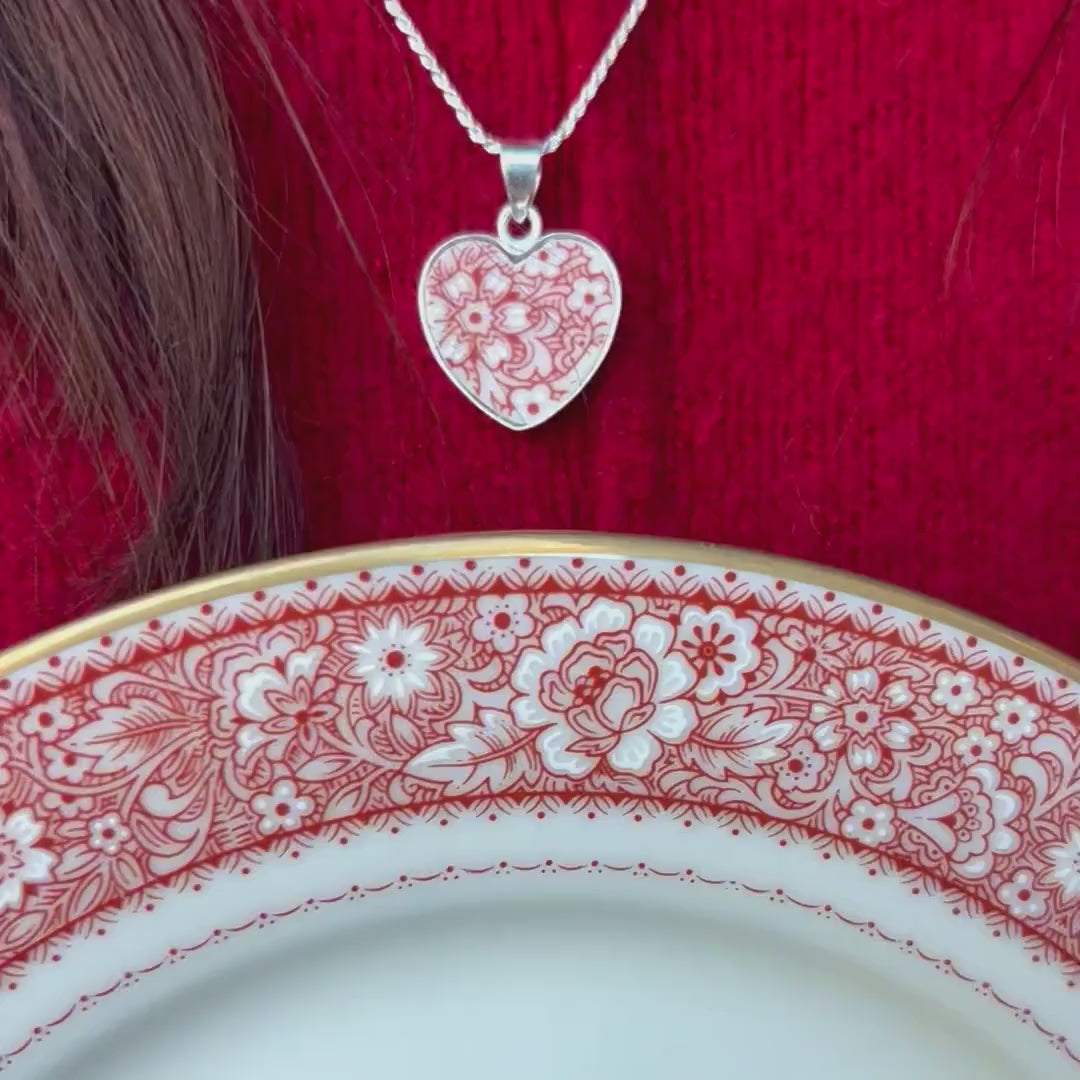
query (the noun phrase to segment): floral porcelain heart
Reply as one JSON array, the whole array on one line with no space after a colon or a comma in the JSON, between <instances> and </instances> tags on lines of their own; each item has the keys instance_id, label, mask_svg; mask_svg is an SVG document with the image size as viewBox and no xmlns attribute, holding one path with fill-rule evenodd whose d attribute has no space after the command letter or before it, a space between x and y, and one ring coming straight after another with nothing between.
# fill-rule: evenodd
<instances>
[{"instance_id":1,"label":"floral porcelain heart","mask_svg":"<svg viewBox=\"0 0 1080 1080\"><path fill-rule=\"evenodd\" d=\"M535 427L558 412L582 391L608 353L620 313L621 287L614 261L595 241L576 233L540 234L539 216L532 210L527 234L517 239L508 232L508 217L500 217L498 235L470 234L453 237L434 251L422 271L419 289L420 318L431 352L453 382L486 414L513 430Z\"/></svg>"}]
</instances>

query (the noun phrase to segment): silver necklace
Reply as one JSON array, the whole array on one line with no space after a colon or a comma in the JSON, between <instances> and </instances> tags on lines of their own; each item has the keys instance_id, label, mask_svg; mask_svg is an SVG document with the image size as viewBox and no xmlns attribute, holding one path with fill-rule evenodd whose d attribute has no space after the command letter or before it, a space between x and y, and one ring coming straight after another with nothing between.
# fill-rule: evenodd
<instances>
[{"instance_id":1,"label":"silver necklace","mask_svg":"<svg viewBox=\"0 0 1080 1080\"><path fill-rule=\"evenodd\" d=\"M398 0L383 0L385 9L473 142L499 159L508 200L497 215L495 233L467 233L451 237L433 250L421 270L418 295L420 320L431 353L454 384L487 415L512 430L526 430L552 417L580 394L609 352L621 310L621 281L611 256L591 237L571 232L543 233L541 217L534 204L540 181L542 157L555 151L574 132L648 4L648 0L631 0L614 34L562 120L545 139L530 144L498 140L478 122Z\"/></svg>"}]
</instances>

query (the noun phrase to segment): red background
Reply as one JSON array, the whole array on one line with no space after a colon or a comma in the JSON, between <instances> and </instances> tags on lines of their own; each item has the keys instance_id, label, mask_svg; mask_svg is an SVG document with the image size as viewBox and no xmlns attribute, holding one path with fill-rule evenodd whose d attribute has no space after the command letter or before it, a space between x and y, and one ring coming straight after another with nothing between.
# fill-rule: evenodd
<instances>
[{"instance_id":1,"label":"red background","mask_svg":"<svg viewBox=\"0 0 1080 1080\"><path fill-rule=\"evenodd\" d=\"M452 530L568 528L673 535L794 555L916 588L1080 653L1077 312L1080 278L1080 47L1059 0L728 0L656 0L575 136L547 164L539 202L548 226L589 231L611 250L623 274L625 304L619 339L587 396L534 434L512 434L480 416L427 357L415 318L414 280L427 250L451 232L490 228L502 197L497 161L471 145L373 0L269 0L268 33L279 69L363 258L359 265L269 84L223 40L231 95L262 207L263 275L275 385L302 463L309 549ZM499 134L520 139L546 132L559 118L621 14L624 0L413 0L408 6L479 117ZM96 603L76 581L120 543L82 446L11 416L0 436L1 637L10 643ZM969 188L983 179L951 289L942 287L946 257Z\"/></svg>"}]
</instances>

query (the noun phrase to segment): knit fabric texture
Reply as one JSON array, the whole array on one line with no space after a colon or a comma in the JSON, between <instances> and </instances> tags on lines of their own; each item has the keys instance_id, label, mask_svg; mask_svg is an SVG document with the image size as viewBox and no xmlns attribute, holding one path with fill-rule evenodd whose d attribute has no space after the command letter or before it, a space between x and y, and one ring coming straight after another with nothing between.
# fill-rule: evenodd
<instances>
[{"instance_id":1,"label":"knit fabric texture","mask_svg":"<svg viewBox=\"0 0 1080 1080\"><path fill-rule=\"evenodd\" d=\"M454 531L578 529L691 538L808 559L921 591L995 619L1073 653L1080 652L1080 445L1077 305L1080 291L1080 44L1059 0L829 0L656 0L576 133L546 164L538 202L548 227L589 232L611 251L623 277L624 307L616 345L584 396L535 432L511 433L485 418L453 387L427 352L416 317L415 280L428 250L453 232L491 229L504 197L497 160L472 145L374 0L268 0L262 23L278 70L334 197L329 198L268 80L227 38L220 42L228 89L259 202L262 283L275 391L300 460L309 549ZM0 639L8 644L88 609L97 602L79 582L123 543L84 446L12 415L0 431ZM482 123L517 141L547 133L578 89L623 11L623 0L412 0L408 8ZM945 279L955 237L955 273Z\"/></svg>"}]
</instances>

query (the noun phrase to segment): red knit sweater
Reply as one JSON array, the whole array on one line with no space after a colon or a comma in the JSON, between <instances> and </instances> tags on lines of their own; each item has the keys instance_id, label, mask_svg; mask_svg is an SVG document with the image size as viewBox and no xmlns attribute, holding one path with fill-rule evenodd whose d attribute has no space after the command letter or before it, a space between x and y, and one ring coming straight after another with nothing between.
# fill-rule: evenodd
<instances>
[{"instance_id":1,"label":"red knit sweater","mask_svg":"<svg viewBox=\"0 0 1080 1080\"><path fill-rule=\"evenodd\" d=\"M254 170L268 245L262 271L275 385L301 457L310 549L453 530L578 529L673 535L798 556L925 591L1080 653L1080 425L1077 308L1080 291L1080 26L1052 36L1066 0L656 0L575 136L547 164L539 201L548 226L586 230L610 248L623 274L625 302L619 339L586 397L534 433L510 433L485 418L451 385L425 350L415 316L415 279L427 249L454 231L490 228L503 195L496 161L471 144L373 0L270 0L277 65L366 265L359 266L280 104L248 63L229 68L230 95ZM624 0L411 0L410 10L482 121L501 135L524 138L549 130L583 79L621 13ZM81 447L11 419L0 437L0 638L8 643L69 617L91 602L70 583L119 542ZM979 191L950 290L942 288L947 252L973 181Z\"/></svg>"}]
</instances>

